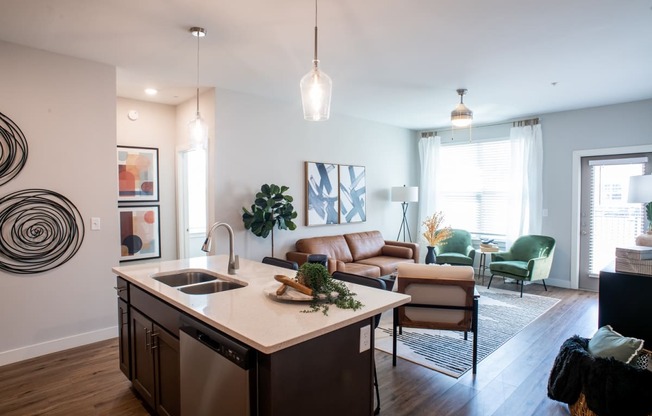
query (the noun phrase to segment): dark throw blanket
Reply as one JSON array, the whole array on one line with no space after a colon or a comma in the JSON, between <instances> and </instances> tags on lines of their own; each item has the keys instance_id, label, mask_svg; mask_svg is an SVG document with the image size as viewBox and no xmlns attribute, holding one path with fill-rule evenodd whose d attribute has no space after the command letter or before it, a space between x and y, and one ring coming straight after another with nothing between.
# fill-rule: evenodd
<instances>
[{"instance_id":1,"label":"dark throw blanket","mask_svg":"<svg viewBox=\"0 0 652 416\"><path fill-rule=\"evenodd\" d=\"M595 357L588 352L589 339L573 336L563 343L553 365L548 382L548 395L551 399L570 404L576 403L582 391L585 395L588 408L600 416L620 416L624 415L635 416L644 416L652 413L652 400L649 395L652 390L652 372L640 369L611 358L607 359Z\"/></svg>"}]
</instances>

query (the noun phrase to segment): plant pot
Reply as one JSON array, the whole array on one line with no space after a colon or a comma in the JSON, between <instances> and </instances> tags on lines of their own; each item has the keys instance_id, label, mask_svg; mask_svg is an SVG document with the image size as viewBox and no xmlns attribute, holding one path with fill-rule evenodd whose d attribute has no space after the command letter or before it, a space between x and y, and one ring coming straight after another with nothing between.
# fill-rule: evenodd
<instances>
[{"instance_id":1,"label":"plant pot","mask_svg":"<svg viewBox=\"0 0 652 416\"><path fill-rule=\"evenodd\" d=\"M433 246L427 246L427 253L425 259L425 263L428 264L433 264L436 262L436 258Z\"/></svg>"}]
</instances>

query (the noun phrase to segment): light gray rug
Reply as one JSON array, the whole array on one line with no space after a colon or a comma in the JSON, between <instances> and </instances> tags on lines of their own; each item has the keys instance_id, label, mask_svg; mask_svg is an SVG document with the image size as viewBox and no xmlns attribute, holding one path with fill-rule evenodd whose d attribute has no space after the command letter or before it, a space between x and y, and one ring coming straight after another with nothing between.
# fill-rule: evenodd
<instances>
[{"instance_id":1,"label":"light gray rug","mask_svg":"<svg viewBox=\"0 0 652 416\"><path fill-rule=\"evenodd\" d=\"M478 328L478 362L485 358L532 322L542 315L559 302L559 299L528 294L524 294L522 299L518 291L509 291L476 286L480 294ZM470 333L466 342L463 338L463 332L403 328L403 334L398 336L397 355L402 358L457 378L461 376L472 367L472 340L474 335ZM381 351L392 354L392 312L385 313L375 333L375 347Z\"/></svg>"}]
</instances>

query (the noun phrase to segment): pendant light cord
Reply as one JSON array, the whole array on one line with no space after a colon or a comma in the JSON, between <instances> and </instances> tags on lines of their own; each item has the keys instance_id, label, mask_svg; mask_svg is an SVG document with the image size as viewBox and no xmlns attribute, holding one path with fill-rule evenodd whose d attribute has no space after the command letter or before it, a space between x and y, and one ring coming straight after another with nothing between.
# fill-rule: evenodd
<instances>
[{"instance_id":1,"label":"pendant light cord","mask_svg":"<svg viewBox=\"0 0 652 416\"><path fill-rule=\"evenodd\" d=\"M315 0L315 14L314 43L314 60L313 60L315 67L317 66L318 58L318 26L317 22L318 14L318 2L319 1Z\"/></svg>"}]
</instances>

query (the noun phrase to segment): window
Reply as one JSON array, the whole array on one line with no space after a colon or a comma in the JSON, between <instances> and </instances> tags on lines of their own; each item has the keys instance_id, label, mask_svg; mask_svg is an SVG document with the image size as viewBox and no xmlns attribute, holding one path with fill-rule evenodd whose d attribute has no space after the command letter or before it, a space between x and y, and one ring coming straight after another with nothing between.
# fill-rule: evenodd
<instances>
[{"instance_id":1,"label":"window","mask_svg":"<svg viewBox=\"0 0 652 416\"><path fill-rule=\"evenodd\" d=\"M440 155L440 169L441 175L438 181L441 199L438 204L445 215L445 222L455 228L461 228L484 237L489 236L505 236L507 232L507 208L510 198L511 146L509 138L495 141L474 142L465 144L442 145Z\"/></svg>"}]
</instances>

